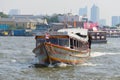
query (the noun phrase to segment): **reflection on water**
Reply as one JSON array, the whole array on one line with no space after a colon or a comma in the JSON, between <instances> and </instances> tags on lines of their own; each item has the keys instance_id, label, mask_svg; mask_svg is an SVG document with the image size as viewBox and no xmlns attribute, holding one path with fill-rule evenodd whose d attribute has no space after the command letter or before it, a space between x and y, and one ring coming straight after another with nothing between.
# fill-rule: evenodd
<instances>
[{"instance_id":1,"label":"reflection on water","mask_svg":"<svg viewBox=\"0 0 120 80\"><path fill-rule=\"evenodd\" d=\"M119 44L120 38L109 38L107 44L93 44L92 47L92 52L91 57L86 63L77 65L78 66L71 66L63 68L57 68L59 67L53 68L41 67L37 68L33 67L29 67L34 63L34 55L32 52L32 51L35 46L35 42L34 37L0 37L0 80L120 80L120 52L120 46L119 48L120 42Z\"/></svg>"}]
</instances>

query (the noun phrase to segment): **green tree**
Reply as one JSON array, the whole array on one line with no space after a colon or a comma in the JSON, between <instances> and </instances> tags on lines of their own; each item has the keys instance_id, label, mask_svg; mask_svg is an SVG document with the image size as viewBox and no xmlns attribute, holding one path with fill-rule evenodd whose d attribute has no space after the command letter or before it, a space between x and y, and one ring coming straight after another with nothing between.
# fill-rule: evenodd
<instances>
[{"instance_id":1,"label":"green tree","mask_svg":"<svg viewBox=\"0 0 120 80\"><path fill-rule=\"evenodd\" d=\"M0 17L4 18L8 18L8 15L7 15L2 12L0 12Z\"/></svg>"},{"instance_id":2,"label":"green tree","mask_svg":"<svg viewBox=\"0 0 120 80\"><path fill-rule=\"evenodd\" d=\"M59 22L58 18L59 14L53 14L52 16L48 16L48 15L43 16L43 19L46 19L48 23L57 22Z\"/></svg>"},{"instance_id":3,"label":"green tree","mask_svg":"<svg viewBox=\"0 0 120 80\"><path fill-rule=\"evenodd\" d=\"M51 16L50 21L53 22L59 22L58 17L58 16L59 15L55 14Z\"/></svg>"}]
</instances>

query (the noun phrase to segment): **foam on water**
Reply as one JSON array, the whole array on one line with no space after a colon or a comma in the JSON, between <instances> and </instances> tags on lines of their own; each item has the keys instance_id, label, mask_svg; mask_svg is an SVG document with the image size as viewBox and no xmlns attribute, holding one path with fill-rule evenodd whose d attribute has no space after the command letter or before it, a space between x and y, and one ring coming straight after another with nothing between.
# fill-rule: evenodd
<instances>
[{"instance_id":1,"label":"foam on water","mask_svg":"<svg viewBox=\"0 0 120 80\"><path fill-rule=\"evenodd\" d=\"M91 57L96 57L106 55L111 55L120 54L120 53L116 53L104 52L93 52L92 54L91 52Z\"/></svg>"},{"instance_id":2,"label":"foam on water","mask_svg":"<svg viewBox=\"0 0 120 80\"><path fill-rule=\"evenodd\" d=\"M101 64L95 64L93 63L90 62L81 64L83 66L94 66L103 65Z\"/></svg>"},{"instance_id":3,"label":"foam on water","mask_svg":"<svg viewBox=\"0 0 120 80\"><path fill-rule=\"evenodd\" d=\"M14 59L12 59L11 62L15 63L17 61Z\"/></svg>"}]
</instances>

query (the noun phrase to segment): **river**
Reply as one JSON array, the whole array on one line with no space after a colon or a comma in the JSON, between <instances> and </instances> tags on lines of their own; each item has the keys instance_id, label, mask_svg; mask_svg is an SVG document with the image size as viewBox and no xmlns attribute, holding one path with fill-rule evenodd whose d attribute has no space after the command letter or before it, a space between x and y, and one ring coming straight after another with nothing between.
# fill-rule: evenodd
<instances>
[{"instance_id":1,"label":"river","mask_svg":"<svg viewBox=\"0 0 120 80\"><path fill-rule=\"evenodd\" d=\"M107 44L92 44L91 57L86 63L80 64L76 66L71 66L62 68L40 67L38 68L30 66L33 65L34 61L34 55L32 51L35 46L35 41L34 37L1 37L0 35L0 80L120 80L120 38L110 38L106 39L108 40Z\"/></svg>"}]
</instances>

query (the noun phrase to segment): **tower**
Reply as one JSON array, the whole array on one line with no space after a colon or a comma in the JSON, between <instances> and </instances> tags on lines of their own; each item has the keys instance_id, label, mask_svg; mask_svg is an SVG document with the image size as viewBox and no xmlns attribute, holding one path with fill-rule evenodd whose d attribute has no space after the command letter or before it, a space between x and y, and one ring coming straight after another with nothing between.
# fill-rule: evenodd
<instances>
[{"instance_id":1,"label":"tower","mask_svg":"<svg viewBox=\"0 0 120 80\"><path fill-rule=\"evenodd\" d=\"M98 7L94 4L91 9L91 21L95 22L99 22L99 7Z\"/></svg>"},{"instance_id":2,"label":"tower","mask_svg":"<svg viewBox=\"0 0 120 80\"><path fill-rule=\"evenodd\" d=\"M112 26L114 26L118 24L119 22L119 16L112 16Z\"/></svg>"},{"instance_id":3,"label":"tower","mask_svg":"<svg viewBox=\"0 0 120 80\"><path fill-rule=\"evenodd\" d=\"M80 8L79 11L79 15L82 16L87 16L87 6L83 8Z\"/></svg>"}]
</instances>

